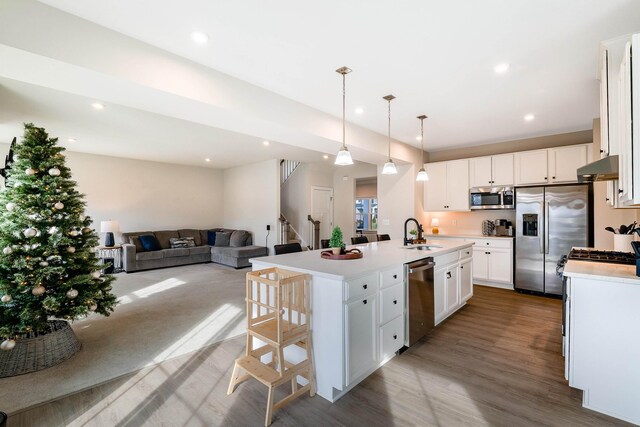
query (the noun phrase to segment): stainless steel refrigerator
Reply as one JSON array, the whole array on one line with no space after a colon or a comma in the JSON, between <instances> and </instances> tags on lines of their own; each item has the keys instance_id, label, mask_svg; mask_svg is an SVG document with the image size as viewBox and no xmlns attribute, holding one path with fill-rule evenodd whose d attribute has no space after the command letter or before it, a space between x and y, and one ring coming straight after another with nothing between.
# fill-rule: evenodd
<instances>
[{"instance_id":1,"label":"stainless steel refrigerator","mask_svg":"<svg viewBox=\"0 0 640 427\"><path fill-rule=\"evenodd\" d=\"M558 276L556 270L563 257L567 255L572 247L592 247L592 217L593 213L592 202L592 188L590 184L566 185L516 188L516 231L515 254L515 289L554 295L562 295L562 278Z\"/></svg>"}]
</instances>

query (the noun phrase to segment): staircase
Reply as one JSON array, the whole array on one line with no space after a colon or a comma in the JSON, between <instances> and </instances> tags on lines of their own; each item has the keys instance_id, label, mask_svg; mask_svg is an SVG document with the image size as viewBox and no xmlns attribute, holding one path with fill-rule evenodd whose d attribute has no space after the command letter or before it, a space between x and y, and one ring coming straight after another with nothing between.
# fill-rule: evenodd
<instances>
[{"instance_id":1,"label":"staircase","mask_svg":"<svg viewBox=\"0 0 640 427\"><path fill-rule=\"evenodd\" d=\"M300 235L286 218L281 214L279 219L280 225L280 239L281 243L298 243L302 246L303 250L311 250L312 248Z\"/></svg>"},{"instance_id":2,"label":"staircase","mask_svg":"<svg viewBox=\"0 0 640 427\"><path fill-rule=\"evenodd\" d=\"M293 160L282 159L280 163L280 176L281 184L284 184L287 180L293 173L300 164L301 162Z\"/></svg>"}]
</instances>

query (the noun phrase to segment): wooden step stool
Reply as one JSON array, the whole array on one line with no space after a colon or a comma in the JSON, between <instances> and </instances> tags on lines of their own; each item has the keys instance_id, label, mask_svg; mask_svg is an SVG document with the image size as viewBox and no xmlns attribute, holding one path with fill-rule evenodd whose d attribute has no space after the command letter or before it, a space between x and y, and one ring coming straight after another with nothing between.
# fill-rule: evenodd
<instances>
[{"instance_id":1,"label":"wooden step stool","mask_svg":"<svg viewBox=\"0 0 640 427\"><path fill-rule=\"evenodd\" d=\"M247 273L246 280L247 324L247 334L246 355L236 359L227 395L232 394L236 386L252 377L269 387L265 425L271 425L273 412L308 391L311 397L315 395L315 385L310 326L310 275L276 268L270 268ZM284 359L284 348L293 345L306 349L306 359L294 365ZM291 381L291 393L275 404L273 400L275 388ZM297 376L305 378L309 384L299 388ZM272 361L265 363L261 359L269 353ZM255 348L255 339L262 341L265 345Z\"/></svg>"}]
</instances>

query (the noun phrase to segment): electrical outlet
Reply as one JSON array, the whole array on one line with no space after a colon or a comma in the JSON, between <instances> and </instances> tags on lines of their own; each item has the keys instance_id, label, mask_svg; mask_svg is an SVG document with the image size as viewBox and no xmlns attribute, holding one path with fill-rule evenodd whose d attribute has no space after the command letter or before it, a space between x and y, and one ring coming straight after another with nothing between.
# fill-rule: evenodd
<instances>
[{"instance_id":1,"label":"electrical outlet","mask_svg":"<svg viewBox=\"0 0 640 427\"><path fill-rule=\"evenodd\" d=\"M452 222L452 226L457 226L457 220L453 219L451 222Z\"/></svg>"},{"instance_id":2,"label":"electrical outlet","mask_svg":"<svg viewBox=\"0 0 640 427\"><path fill-rule=\"evenodd\" d=\"M267 224L266 226L266 230L269 231L270 231L270 224Z\"/></svg>"}]
</instances>

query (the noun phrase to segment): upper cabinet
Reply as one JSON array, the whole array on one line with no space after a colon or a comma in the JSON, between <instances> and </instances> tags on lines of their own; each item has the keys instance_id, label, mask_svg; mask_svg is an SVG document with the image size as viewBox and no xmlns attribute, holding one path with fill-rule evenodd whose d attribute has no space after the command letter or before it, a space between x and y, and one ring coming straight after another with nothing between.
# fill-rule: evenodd
<instances>
[{"instance_id":1,"label":"upper cabinet","mask_svg":"<svg viewBox=\"0 0 640 427\"><path fill-rule=\"evenodd\" d=\"M514 154L501 155L482 157L470 159L470 187L497 186L510 186L514 184Z\"/></svg>"},{"instance_id":2,"label":"upper cabinet","mask_svg":"<svg viewBox=\"0 0 640 427\"><path fill-rule=\"evenodd\" d=\"M548 184L548 156L546 148L545 150L539 150L515 153L515 165L514 169L515 173L515 185L525 185Z\"/></svg>"},{"instance_id":3,"label":"upper cabinet","mask_svg":"<svg viewBox=\"0 0 640 427\"><path fill-rule=\"evenodd\" d=\"M588 163L589 145L579 145L577 146L559 147L548 150L548 177L550 183L556 183L575 182L577 179L577 169L582 166Z\"/></svg>"},{"instance_id":4,"label":"upper cabinet","mask_svg":"<svg viewBox=\"0 0 640 427\"><path fill-rule=\"evenodd\" d=\"M430 180L425 182L424 191L424 205L425 211L469 211L469 160L467 159L433 163L426 164L426 169Z\"/></svg>"}]
</instances>

